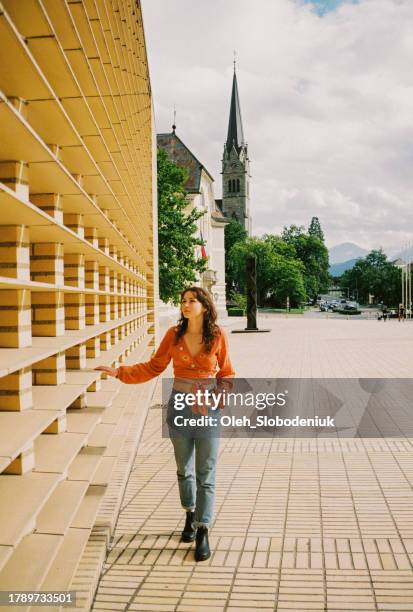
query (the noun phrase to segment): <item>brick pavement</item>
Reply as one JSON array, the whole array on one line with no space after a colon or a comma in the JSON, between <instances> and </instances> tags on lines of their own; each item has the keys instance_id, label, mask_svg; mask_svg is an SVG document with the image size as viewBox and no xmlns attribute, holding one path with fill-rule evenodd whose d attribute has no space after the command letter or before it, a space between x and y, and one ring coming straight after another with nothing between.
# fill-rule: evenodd
<instances>
[{"instance_id":1,"label":"brick pavement","mask_svg":"<svg viewBox=\"0 0 413 612\"><path fill-rule=\"evenodd\" d=\"M107 558L92 610L119 610L197 612L263 610L392 611L413 610L413 521L412 506L413 458L411 440L399 439L287 439L222 439L217 478L216 515L210 538L213 555L204 563L193 562L193 545L178 542L185 516L179 502L172 448L169 440L161 438L160 384L158 384L125 494L111 550ZM412 377L413 323L386 322L267 316L260 319L262 325L273 329L269 335L230 335L231 354L238 376L275 377Z\"/></svg>"}]
</instances>

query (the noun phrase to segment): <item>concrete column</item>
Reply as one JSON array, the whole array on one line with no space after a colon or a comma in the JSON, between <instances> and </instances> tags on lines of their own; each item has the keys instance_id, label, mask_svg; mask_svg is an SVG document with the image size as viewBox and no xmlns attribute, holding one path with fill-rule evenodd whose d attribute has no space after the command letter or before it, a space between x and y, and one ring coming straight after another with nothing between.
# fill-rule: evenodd
<instances>
[{"instance_id":1,"label":"concrete column","mask_svg":"<svg viewBox=\"0 0 413 612\"><path fill-rule=\"evenodd\" d=\"M26 201L29 199L29 186L28 181L29 169L28 164L24 161L0 161L0 181L16 193L19 198Z\"/></svg>"},{"instance_id":2,"label":"concrete column","mask_svg":"<svg viewBox=\"0 0 413 612\"><path fill-rule=\"evenodd\" d=\"M84 239L84 223L82 214L64 213L64 224L74 232L81 238Z\"/></svg>"},{"instance_id":3,"label":"concrete column","mask_svg":"<svg viewBox=\"0 0 413 612\"><path fill-rule=\"evenodd\" d=\"M85 298L84 294L78 293L66 293L64 297L65 311L65 328L68 329L77 330L84 329L86 324L85 319Z\"/></svg>"},{"instance_id":4,"label":"concrete column","mask_svg":"<svg viewBox=\"0 0 413 612\"><path fill-rule=\"evenodd\" d=\"M64 277L65 285L78 287L80 289L84 289L85 285L85 259L83 254L77 253L64 253Z\"/></svg>"},{"instance_id":5,"label":"concrete column","mask_svg":"<svg viewBox=\"0 0 413 612\"><path fill-rule=\"evenodd\" d=\"M30 201L41 209L55 219L58 223L63 224L64 220L63 211L63 197L61 194L53 193L38 193L34 194L30 194Z\"/></svg>"},{"instance_id":6,"label":"concrete column","mask_svg":"<svg viewBox=\"0 0 413 612\"><path fill-rule=\"evenodd\" d=\"M64 285L64 246L60 243L33 243L31 246L31 255L30 259L31 271L31 277L33 281L48 283L60 286Z\"/></svg>"},{"instance_id":7,"label":"concrete column","mask_svg":"<svg viewBox=\"0 0 413 612\"><path fill-rule=\"evenodd\" d=\"M21 411L32 408L33 404L32 391L32 372L31 367L26 367L1 378L0 379L0 411Z\"/></svg>"},{"instance_id":8,"label":"concrete column","mask_svg":"<svg viewBox=\"0 0 413 612\"><path fill-rule=\"evenodd\" d=\"M85 294L85 311L86 325L94 325L98 324L100 319L99 314L99 296L95 294Z\"/></svg>"},{"instance_id":9,"label":"concrete column","mask_svg":"<svg viewBox=\"0 0 413 612\"><path fill-rule=\"evenodd\" d=\"M99 246L98 232L97 228L91 227L87 227L84 231L84 236L87 241L91 243L94 247L98 248Z\"/></svg>"},{"instance_id":10,"label":"concrete column","mask_svg":"<svg viewBox=\"0 0 413 612\"><path fill-rule=\"evenodd\" d=\"M0 225L0 275L25 281L30 279L30 255L29 228L23 225ZM8 215L5 211L5 217Z\"/></svg>"},{"instance_id":11,"label":"concrete column","mask_svg":"<svg viewBox=\"0 0 413 612\"><path fill-rule=\"evenodd\" d=\"M56 354L37 362L32 366L33 372L33 385L57 385L65 383L66 379L66 375L65 352L60 352Z\"/></svg>"},{"instance_id":12,"label":"concrete column","mask_svg":"<svg viewBox=\"0 0 413 612\"><path fill-rule=\"evenodd\" d=\"M0 292L0 347L15 348L23 348L32 344L32 331L30 315L30 292L26 289L2 289Z\"/></svg>"},{"instance_id":13,"label":"concrete column","mask_svg":"<svg viewBox=\"0 0 413 612\"><path fill-rule=\"evenodd\" d=\"M53 292L32 292L32 330L33 336L60 336L64 335L65 326L64 295L60 290Z\"/></svg>"},{"instance_id":14,"label":"concrete column","mask_svg":"<svg viewBox=\"0 0 413 612\"><path fill-rule=\"evenodd\" d=\"M67 370L76 370L81 369L86 367L86 346L85 342L80 344L69 348L65 351L66 361L66 366Z\"/></svg>"}]
</instances>

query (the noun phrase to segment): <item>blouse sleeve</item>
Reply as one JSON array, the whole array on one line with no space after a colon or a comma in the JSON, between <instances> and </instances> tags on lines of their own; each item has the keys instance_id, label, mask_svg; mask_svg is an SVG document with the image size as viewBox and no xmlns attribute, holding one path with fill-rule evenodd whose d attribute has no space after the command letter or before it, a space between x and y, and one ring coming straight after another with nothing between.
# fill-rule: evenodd
<instances>
[{"instance_id":1,"label":"blouse sleeve","mask_svg":"<svg viewBox=\"0 0 413 612\"><path fill-rule=\"evenodd\" d=\"M130 384L143 383L161 374L167 367L171 359L171 350L175 333L174 328L170 328L164 336L156 352L149 361L135 364L130 366L124 365L119 367L117 371L117 378L124 383Z\"/></svg>"},{"instance_id":2,"label":"blouse sleeve","mask_svg":"<svg viewBox=\"0 0 413 612\"><path fill-rule=\"evenodd\" d=\"M217 379L229 378L233 378L235 375L235 371L233 367L230 359L229 352L228 340L225 332L221 328L221 333L218 352L217 356L218 360L219 370L216 375Z\"/></svg>"}]
</instances>

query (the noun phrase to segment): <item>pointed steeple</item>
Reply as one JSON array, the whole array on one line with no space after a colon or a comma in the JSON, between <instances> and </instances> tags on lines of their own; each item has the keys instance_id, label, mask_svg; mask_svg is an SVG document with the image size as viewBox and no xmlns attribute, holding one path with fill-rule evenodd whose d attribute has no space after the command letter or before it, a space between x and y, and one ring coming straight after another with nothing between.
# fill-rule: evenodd
<instances>
[{"instance_id":1,"label":"pointed steeple","mask_svg":"<svg viewBox=\"0 0 413 612\"><path fill-rule=\"evenodd\" d=\"M231 102L229 121L226 145L227 150L230 151L233 145L239 150L245 143L242 122L241 111L236 74L235 63L234 64L234 69Z\"/></svg>"}]
</instances>

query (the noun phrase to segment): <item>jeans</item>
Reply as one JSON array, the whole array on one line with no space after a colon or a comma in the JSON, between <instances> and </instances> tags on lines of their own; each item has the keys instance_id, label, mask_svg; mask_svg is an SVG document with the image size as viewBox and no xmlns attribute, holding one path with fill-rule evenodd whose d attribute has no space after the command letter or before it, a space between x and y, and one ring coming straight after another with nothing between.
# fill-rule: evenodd
<instances>
[{"instance_id":1,"label":"jeans","mask_svg":"<svg viewBox=\"0 0 413 612\"><path fill-rule=\"evenodd\" d=\"M198 527L202 526L209 527L213 516L215 493L216 466L219 449L219 434L215 431L213 436L207 430L204 436L195 435L179 435L176 430L170 429L171 441L173 445L177 471L178 484L181 504L186 511L195 509L193 526ZM171 401L175 395L173 391L168 407L171 411ZM199 416L192 413L193 417ZM186 408L185 414L189 414ZM210 412L213 416L217 415Z\"/></svg>"}]
</instances>

